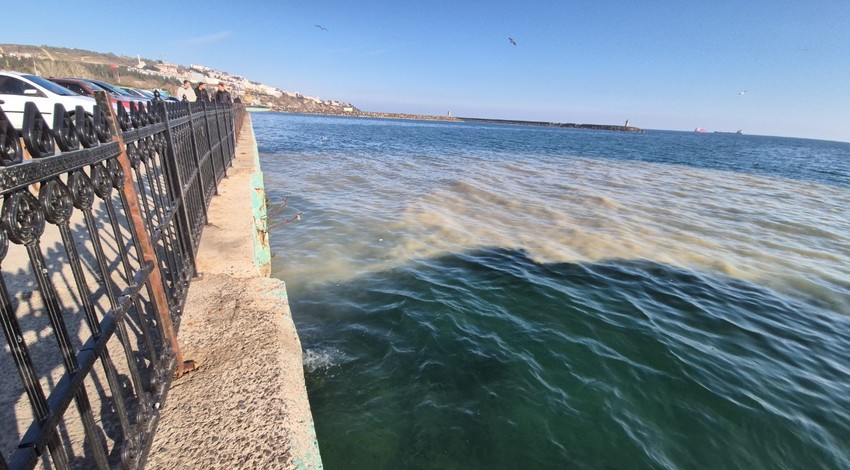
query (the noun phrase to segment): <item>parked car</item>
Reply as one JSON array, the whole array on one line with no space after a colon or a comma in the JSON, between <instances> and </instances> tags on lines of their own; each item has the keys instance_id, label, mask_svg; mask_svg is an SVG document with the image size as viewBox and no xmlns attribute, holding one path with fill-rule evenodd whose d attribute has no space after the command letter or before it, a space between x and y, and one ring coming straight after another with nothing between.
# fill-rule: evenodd
<instances>
[{"instance_id":1,"label":"parked car","mask_svg":"<svg viewBox=\"0 0 850 470\"><path fill-rule=\"evenodd\" d=\"M110 98L113 108L117 110L117 102L124 100L124 96L116 94L97 85L85 79L73 78L60 78L50 77L47 79L70 90L83 96L93 97L95 91L105 91ZM129 103L125 103L125 107L129 109Z\"/></svg>"},{"instance_id":2,"label":"parked car","mask_svg":"<svg viewBox=\"0 0 850 470\"><path fill-rule=\"evenodd\" d=\"M26 102L33 102L51 127L56 103L61 103L70 114L74 114L78 105L83 107L87 113L92 113L96 101L92 98L81 96L71 90L38 76L15 72L0 71L0 106L15 128L19 130L23 127L23 115Z\"/></svg>"},{"instance_id":3,"label":"parked car","mask_svg":"<svg viewBox=\"0 0 850 470\"><path fill-rule=\"evenodd\" d=\"M121 87L122 89L135 96L142 99L147 100L151 100L155 98L154 94L149 91L137 88L131 87Z\"/></svg>"},{"instance_id":4,"label":"parked car","mask_svg":"<svg viewBox=\"0 0 850 470\"><path fill-rule=\"evenodd\" d=\"M100 80L92 79L87 80L109 91L113 92L122 97L121 100L127 103L131 101L140 102L144 102L148 100L146 100L135 96L115 85ZM129 108L129 104L125 105Z\"/></svg>"}]
</instances>

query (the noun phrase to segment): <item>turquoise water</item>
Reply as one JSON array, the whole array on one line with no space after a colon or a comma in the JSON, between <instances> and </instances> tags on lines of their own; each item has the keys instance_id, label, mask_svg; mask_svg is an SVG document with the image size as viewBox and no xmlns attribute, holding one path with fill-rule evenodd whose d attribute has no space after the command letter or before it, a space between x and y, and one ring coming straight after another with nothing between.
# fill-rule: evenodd
<instances>
[{"instance_id":1,"label":"turquoise water","mask_svg":"<svg viewBox=\"0 0 850 470\"><path fill-rule=\"evenodd\" d=\"M273 275L286 280L294 319L304 348L305 374L323 460L327 469L702 468L850 468L850 247L850 144L742 135L660 132L630 134L494 125L371 120L267 113L253 116L272 219ZM285 223L300 211L301 220Z\"/></svg>"}]
</instances>

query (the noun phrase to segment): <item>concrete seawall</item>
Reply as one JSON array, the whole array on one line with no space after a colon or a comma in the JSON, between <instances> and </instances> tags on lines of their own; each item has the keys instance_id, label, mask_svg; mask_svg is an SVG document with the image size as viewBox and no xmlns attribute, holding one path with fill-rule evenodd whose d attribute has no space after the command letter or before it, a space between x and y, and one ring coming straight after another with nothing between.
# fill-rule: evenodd
<instances>
[{"instance_id":1,"label":"concrete seawall","mask_svg":"<svg viewBox=\"0 0 850 470\"><path fill-rule=\"evenodd\" d=\"M204 230L197 261L200 276L192 281L178 337L185 357L199 363L200 369L174 381L149 455L147 468L221 468L320 469L322 465L304 381L301 344L291 318L285 285L282 281L268 277L270 260L263 180L253 128L248 114L236 150L236 158L209 209L209 223Z\"/></svg>"}]
</instances>

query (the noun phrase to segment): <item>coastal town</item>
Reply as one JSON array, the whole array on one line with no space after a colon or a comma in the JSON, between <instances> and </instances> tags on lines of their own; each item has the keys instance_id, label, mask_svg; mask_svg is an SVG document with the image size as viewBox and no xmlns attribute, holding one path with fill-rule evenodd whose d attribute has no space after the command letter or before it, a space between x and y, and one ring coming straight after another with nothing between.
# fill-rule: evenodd
<instances>
[{"instance_id":1,"label":"coastal town","mask_svg":"<svg viewBox=\"0 0 850 470\"><path fill-rule=\"evenodd\" d=\"M276 111L299 112L321 114L343 114L360 115L361 111L347 102L304 95L295 91L288 91L252 80L245 77L198 64L182 65L160 60L148 59L140 56L130 57L84 50L42 46L0 44L0 69L29 73L45 77L79 77L100 79L117 85L160 90L170 93L186 79L196 85L203 82L212 87L221 82L225 83L233 96L248 106Z\"/></svg>"}]
</instances>

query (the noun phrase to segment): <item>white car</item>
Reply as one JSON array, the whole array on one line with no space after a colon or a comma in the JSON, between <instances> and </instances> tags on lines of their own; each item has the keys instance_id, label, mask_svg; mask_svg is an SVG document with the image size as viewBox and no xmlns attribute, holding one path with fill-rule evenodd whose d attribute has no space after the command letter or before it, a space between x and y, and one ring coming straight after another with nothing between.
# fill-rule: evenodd
<instances>
[{"instance_id":1,"label":"white car","mask_svg":"<svg viewBox=\"0 0 850 470\"><path fill-rule=\"evenodd\" d=\"M15 72L0 71L0 107L9 119L14 127L20 131L23 125L25 103L29 101L34 102L49 126L53 127L53 116L55 104L60 102L68 113L74 114L77 105L81 105L87 113L93 113L93 108L96 102L93 98L80 96L72 91L43 78L34 75Z\"/></svg>"}]
</instances>

